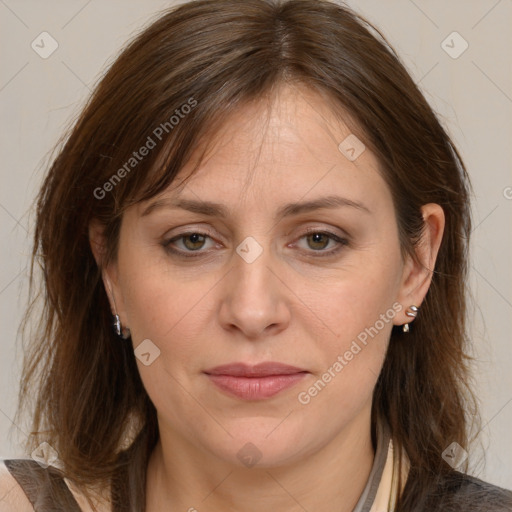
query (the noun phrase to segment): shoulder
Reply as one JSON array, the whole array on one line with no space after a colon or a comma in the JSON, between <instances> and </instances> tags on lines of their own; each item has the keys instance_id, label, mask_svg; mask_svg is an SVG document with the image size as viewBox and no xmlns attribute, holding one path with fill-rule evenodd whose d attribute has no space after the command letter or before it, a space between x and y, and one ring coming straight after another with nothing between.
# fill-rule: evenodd
<instances>
[{"instance_id":1,"label":"shoulder","mask_svg":"<svg viewBox=\"0 0 512 512\"><path fill-rule=\"evenodd\" d=\"M20 485L7 468L4 460L0 460L0 512L34 512L34 509L31 504Z\"/></svg>"},{"instance_id":2,"label":"shoulder","mask_svg":"<svg viewBox=\"0 0 512 512\"><path fill-rule=\"evenodd\" d=\"M427 510L449 512L512 512L512 491L499 487L472 476L457 471L453 471L437 479L436 483L433 487L429 497L429 502Z\"/></svg>"}]
</instances>

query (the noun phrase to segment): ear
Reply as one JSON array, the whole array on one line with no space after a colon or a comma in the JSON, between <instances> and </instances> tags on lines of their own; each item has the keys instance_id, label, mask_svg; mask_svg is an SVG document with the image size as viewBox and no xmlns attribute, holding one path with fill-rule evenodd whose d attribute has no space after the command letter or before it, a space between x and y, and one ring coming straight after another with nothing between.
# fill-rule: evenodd
<instances>
[{"instance_id":1,"label":"ear","mask_svg":"<svg viewBox=\"0 0 512 512\"><path fill-rule=\"evenodd\" d=\"M92 219L89 224L89 240L92 252L96 262L101 271L104 285L110 304L112 313L119 312L119 303L116 299L119 295L117 288L118 279L117 278L117 267L116 263L110 263L107 267L104 263L106 260L106 238L104 232L105 226L97 219Z\"/></svg>"},{"instance_id":2,"label":"ear","mask_svg":"<svg viewBox=\"0 0 512 512\"><path fill-rule=\"evenodd\" d=\"M407 316L406 311L412 305L419 307L423 301L430 286L440 245L442 240L445 224L445 217L443 209L439 204L431 203L425 205L421 208L424 224L424 228L421 237L416 246L415 251L418 261L415 261L411 256L407 256L402 275L402 279L398 298L398 302L404 306L401 314L396 316L396 325L400 325L411 322L413 318Z\"/></svg>"}]
</instances>

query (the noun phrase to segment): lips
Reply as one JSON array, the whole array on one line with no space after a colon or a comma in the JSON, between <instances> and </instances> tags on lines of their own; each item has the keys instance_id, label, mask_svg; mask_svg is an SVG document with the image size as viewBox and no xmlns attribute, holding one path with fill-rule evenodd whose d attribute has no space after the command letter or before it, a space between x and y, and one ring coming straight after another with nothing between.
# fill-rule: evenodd
<instances>
[{"instance_id":1,"label":"lips","mask_svg":"<svg viewBox=\"0 0 512 512\"><path fill-rule=\"evenodd\" d=\"M229 395L248 400L259 400L269 398L293 386L305 377L308 373L306 369L275 362L266 362L255 365L250 365L243 363L233 363L219 366L209 369L204 372L219 389Z\"/></svg>"},{"instance_id":2,"label":"lips","mask_svg":"<svg viewBox=\"0 0 512 512\"><path fill-rule=\"evenodd\" d=\"M243 363L234 363L218 366L204 372L210 375L229 375L237 377L265 377L273 375L287 375L305 372L308 370L276 362L266 362L255 365L250 365Z\"/></svg>"}]
</instances>

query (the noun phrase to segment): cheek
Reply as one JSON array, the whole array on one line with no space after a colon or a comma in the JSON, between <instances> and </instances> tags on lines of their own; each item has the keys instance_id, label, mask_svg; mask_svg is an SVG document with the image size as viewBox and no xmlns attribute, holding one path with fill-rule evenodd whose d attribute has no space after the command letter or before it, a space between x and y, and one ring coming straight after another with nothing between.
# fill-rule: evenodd
<instances>
[{"instance_id":1,"label":"cheek","mask_svg":"<svg viewBox=\"0 0 512 512\"><path fill-rule=\"evenodd\" d=\"M396 315L401 311L402 307L396 300L399 289L401 274L400 257L399 252L390 251L385 258L380 258L373 254L366 254L347 271L329 280L329 293L321 295L318 288L316 294L318 300L315 308L324 326L321 337L316 336L319 358L322 362L314 378L310 379L308 386L301 389L304 393L298 402L305 404L312 400L327 407L330 401L340 404L340 415L359 408L370 398L385 358L390 335ZM314 398L322 393L322 398Z\"/></svg>"},{"instance_id":2,"label":"cheek","mask_svg":"<svg viewBox=\"0 0 512 512\"><path fill-rule=\"evenodd\" d=\"M322 346L324 369L343 376L337 380L338 385L345 387L354 388L365 382L374 383L374 378L379 374L385 355L394 317L396 312L389 297L384 293L379 296L374 288L371 294L366 287L340 286L340 293L337 305L325 310L330 319L330 324L336 336L327 336Z\"/></svg>"},{"instance_id":3,"label":"cheek","mask_svg":"<svg viewBox=\"0 0 512 512\"><path fill-rule=\"evenodd\" d=\"M323 327L325 342L334 349L342 349L365 330L376 326L379 331L383 331L384 337L391 331L392 321L397 312L397 306L393 307L398 295L401 273L401 265L389 265L385 263L385 259L381 260L371 257L361 257L358 264L345 269L336 275L333 274L323 281L318 281L313 290L309 289L309 299L314 305L314 309Z\"/></svg>"},{"instance_id":4,"label":"cheek","mask_svg":"<svg viewBox=\"0 0 512 512\"><path fill-rule=\"evenodd\" d=\"M394 318L401 307L393 302L387 293L350 283L344 283L335 290L333 302L325 303L324 313L330 320L330 326L335 335L330 332L317 340L317 352L319 364L314 374L297 391L296 399L305 414L311 414L312 421L330 422L335 426L350 420L369 403L384 361ZM333 304L337 297L337 304Z\"/></svg>"},{"instance_id":5,"label":"cheek","mask_svg":"<svg viewBox=\"0 0 512 512\"><path fill-rule=\"evenodd\" d=\"M152 264L147 263L150 258L141 256L138 260L145 264L137 263L134 258L124 262L123 299L135 348L142 340L149 339L160 349L159 363L172 370L181 373L194 370L198 363L198 356L206 351L212 352L216 347L209 347L212 339L205 331L205 325L210 319L212 312L211 298L218 277L204 275L198 278L198 271L188 278L177 268L171 272L169 262L154 259ZM140 367L144 374L144 367Z\"/></svg>"}]
</instances>

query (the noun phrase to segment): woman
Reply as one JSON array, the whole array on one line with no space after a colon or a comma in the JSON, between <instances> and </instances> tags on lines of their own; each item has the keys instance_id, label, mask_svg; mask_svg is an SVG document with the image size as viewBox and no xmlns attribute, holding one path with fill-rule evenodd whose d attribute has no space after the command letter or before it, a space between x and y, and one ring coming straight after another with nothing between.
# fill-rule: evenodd
<instances>
[{"instance_id":1,"label":"woman","mask_svg":"<svg viewBox=\"0 0 512 512\"><path fill-rule=\"evenodd\" d=\"M31 341L24 368L21 408L36 394L30 460L5 460L0 510L201 511L325 510L334 511L512 510L512 493L466 475L470 425L466 419L477 413L468 383L464 323L468 241L470 232L468 179L461 159L436 117L384 38L348 9L326 1L202 0L178 6L157 20L124 50L100 83L53 164L38 196L34 254L43 269L45 300L40 335Z\"/></svg>"}]
</instances>

